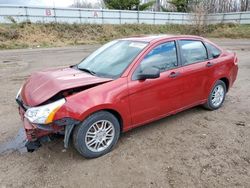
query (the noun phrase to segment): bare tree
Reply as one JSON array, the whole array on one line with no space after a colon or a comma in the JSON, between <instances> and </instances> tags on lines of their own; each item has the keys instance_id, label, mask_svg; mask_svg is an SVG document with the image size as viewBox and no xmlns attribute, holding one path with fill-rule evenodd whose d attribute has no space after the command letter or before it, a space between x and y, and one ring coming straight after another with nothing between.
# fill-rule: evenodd
<instances>
[{"instance_id":1,"label":"bare tree","mask_svg":"<svg viewBox=\"0 0 250 188\"><path fill-rule=\"evenodd\" d=\"M186 0L186 2L188 5L187 11L192 12L195 5L205 10L209 13L223 13L230 12L245 11L249 11L250 9L250 0ZM157 6L159 4L161 8L162 11L175 11L177 10L176 7L173 7L172 0L157 0L156 2ZM184 1L182 0L174 0L176 1L178 5L178 1Z\"/></svg>"},{"instance_id":2,"label":"bare tree","mask_svg":"<svg viewBox=\"0 0 250 188\"><path fill-rule=\"evenodd\" d=\"M191 14L191 19L193 23L192 22L193 28L194 29L195 29L194 33L201 34L205 32L205 27L207 23L206 22L207 20L208 10L206 10L204 4L200 2L201 3L196 3L192 5L189 7L192 13Z\"/></svg>"},{"instance_id":3,"label":"bare tree","mask_svg":"<svg viewBox=\"0 0 250 188\"><path fill-rule=\"evenodd\" d=\"M224 13L229 12L246 11L250 11L250 0L185 0L188 4L187 11L192 12L194 12L194 7L196 7L195 12L199 11L198 10L198 9L203 11L204 10L208 13ZM144 3L152 1L156 2L155 3L153 7L152 5L152 10L159 11L165 11L163 12L170 11L177 11L176 7L171 3L171 0L149 0L147 1L143 1ZM84 0L74 0L72 7L83 8L105 8L105 3L104 5L103 0L96 1L95 3L89 3L92 1Z\"/></svg>"},{"instance_id":4,"label":"bare tree","mask_svg":"<svg viewBox=\"0 0 250 188\"><path fill-rule=\"evenodd\" d=\"M208 10L209 13L222 13L229 12L244 11L248 11L250 7L249 8L250 0L204 0L202 1L201 1L205 9Z\"/></svg>"},{"instance_id":5,"label":"bare tree","mask_svg":"<svg viewBox=\"0 0 250 188\"><path fill-rule=\"evenodd\" d=\"M249 6L250 2L249 3L250 0L241 0L240 2L241 8L240 6L241 11L248 11L250 8L250 4Z\"/></svg>"},{"instance_id":6,"label":"bare tree","mask_svg":"<svg viewBox=\"0 0 250 188\"><path fill-rule=\"evenodd\" d=\"M74 0L74 2L71 7L80 8L105 8L105 5L102 0L100 0L94 3L92 3L86 0Z\"/></svg>"}]
</instances>

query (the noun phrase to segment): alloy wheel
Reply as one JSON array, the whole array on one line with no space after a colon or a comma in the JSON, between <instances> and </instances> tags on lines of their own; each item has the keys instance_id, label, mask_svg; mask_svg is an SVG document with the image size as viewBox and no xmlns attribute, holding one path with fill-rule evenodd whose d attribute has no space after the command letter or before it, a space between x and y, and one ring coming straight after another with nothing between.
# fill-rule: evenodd
<instances>
[{"instance_id":1,"label":"alloy wheel","mask_svg":"<svg viewBox=\"0 0 250 188\"><path fill-rule=\"evenodd\" d=\"M85 136L85 141L87 148L93 152L100 152L104 150L110 146L114 138L115 133L115 129L113 124L109 121L105 120L101 120L92 124L88 130Z\"/></svg>"},{"instance_id":2,"label":"alloy wheel","mask_svg":"<svg viewBox=\"0 0 250 188\"><path fill-rule=\"evenodd\" d=\"M217 85L214 89L212 93L212 98L211 98L213 106L217 107L220 106L223 101L225 93L224 89L222 85Z\"/></svg>"}]
</instances>

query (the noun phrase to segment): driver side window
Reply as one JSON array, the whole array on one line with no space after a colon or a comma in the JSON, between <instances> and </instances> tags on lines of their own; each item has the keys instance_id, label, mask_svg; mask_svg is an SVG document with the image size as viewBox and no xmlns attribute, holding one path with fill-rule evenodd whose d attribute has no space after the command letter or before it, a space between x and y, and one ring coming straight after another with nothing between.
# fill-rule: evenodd
<instances>
[{"instance_id":1,"label":"driver side window","mask_svg":"<svg viewBox=\"0 0 250 188\"><path fill-rule=\"evenodd\" d=\"M142 61L139 66L139 72L143 71L145 68L149 67L153 67L157 68L162 72L173 68L177 66L177 57L176 46L174 41L170 41L172 42L167 42L159 45L154 48L146 55Z\"/></svg>"}]
</instances>

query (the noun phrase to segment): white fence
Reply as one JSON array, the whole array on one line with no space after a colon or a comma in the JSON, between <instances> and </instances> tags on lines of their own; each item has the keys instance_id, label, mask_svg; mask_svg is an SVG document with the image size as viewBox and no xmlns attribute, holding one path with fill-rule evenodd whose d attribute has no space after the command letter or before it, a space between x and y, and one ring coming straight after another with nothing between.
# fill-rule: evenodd
<instances>
[{"instance_id":1,"label":"white fence","mask_svg":"<svg viewBox=\"0 0 250 188\"><path fill-rule=\"evenodd\" d=\"M47 23L52 22L79 23L104 24L133 24L137 23L154 24L191 24L193 15L188 13L166 12L133 11L117 10L93 9L64 8L33 7L20 6L6 5L0 5L0 23L10 23L12 18L17 22L22 22L26 21ZM217 23L228 23L230 22L244 24L250 24L250 12L239 12L235 13L213 14L208 15L207 18L208 23L214 24Z\"/></svg>"},{"instance_id":2,"label":"white fence","mask_svg":"<svg viewBox=\"0 0 250 188\"><path fill-rule=\"evenodd\" d=\"M190 21L189 14L185 13L167 13L157 12L135 11L116 10L88 9L64 8L55 8L35 7L13 6L0 6L0 23L7 23L11 21L7 17L11 17L18 22L21 22L29 20L32 22L42 22L46 23L51 22L81 23L109 24L122 24L126 23L131 24L137 23L154 24L164 24L168 23L179 24L186 24Z\"/></svg>"},{"instance_id":3,"label":"white fence","mask_svg":"<svg viewBox=\"0 0 250 188\"><path fill-rule=\"evenodd\" d=\"M246 24L250 24L250 13L249 11L247 12L241 12L223 13L209 14L207 19L208 23L212 24L221 23L231 23Z\"/></svg>"}]
</instances>

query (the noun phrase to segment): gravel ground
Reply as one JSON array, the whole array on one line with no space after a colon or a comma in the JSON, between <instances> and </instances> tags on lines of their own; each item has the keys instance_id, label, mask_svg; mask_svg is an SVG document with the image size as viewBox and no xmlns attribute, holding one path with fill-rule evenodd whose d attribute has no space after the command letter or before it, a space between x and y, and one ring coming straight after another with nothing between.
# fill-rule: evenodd
<instances>
[{"instance_id":1,"label":"gravel ground","mask_svg":"<svg viewBox=\"0 0 250 188\"><path fill-rule=\"evenodd\" d=\"M19 88L24 81L32 72L46 68L51 67L75 64L98 46L88 46L88 45L76 47L45 49L12 50L0 51L0 77L1 81L0 88L0 118L2 122L0 126L0 187L112 187L215 187L250 187L250 80L249 76L250 70L250 40L211 39L223 47L237 52L240 61L238 78L233 88L229 91L223 107L216 111L207 111L200 107L196 107L128 132L122 135L115 149L110 153L100 158L89 160L82 158L72 147L64 151L61 138L45 144L37 152L27 153L20 148L22 140L21 123L14 98Z\"/></svg>"}]
</instances>

